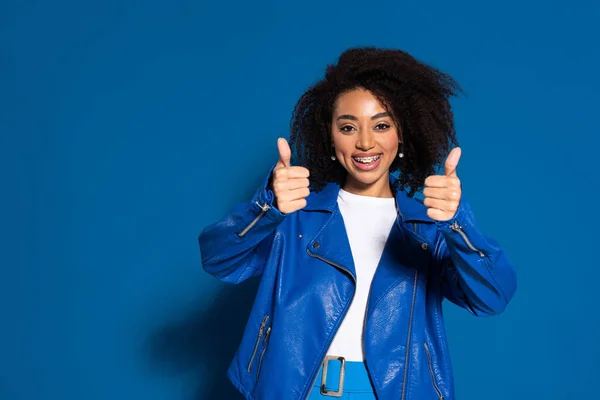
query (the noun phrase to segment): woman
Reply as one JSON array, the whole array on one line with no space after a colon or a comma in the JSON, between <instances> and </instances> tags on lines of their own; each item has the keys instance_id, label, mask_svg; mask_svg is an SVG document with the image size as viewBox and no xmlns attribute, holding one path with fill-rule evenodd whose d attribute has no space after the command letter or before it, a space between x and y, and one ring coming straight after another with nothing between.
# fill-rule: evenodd
<instances>
[{"instance_id":1,"label":"woman","mask_svg":"<svg viewBox=\"0 0 600 400\"><path fill-rule=\"evenodd\" d=\"M461 149L449 150L456 140L449 98L461 90L451 77L398 50L359 48L343 52L336 65L329 66L323 79L308 90L297 103L291 122L291 143L301 166L290 165L291 150L285 138L278 141L279 160L250 201L236 205L225 219L204 229L199 238L204 270L225 282L237 283L254 276L261 276L260 286L241 343L228 372L229 379L247 399L295 399L339 397L351 399L454 399L453 379L442 313L442 299L447 299L476 315L494 315L503 311L517 288L514 268L498 245L477 230L456 171ZM421 190L425 199L421 202L413 197ZM436 168L443 165L443 173L436 176ZM390 173L399 171L398 179Z\"/></svg>"}]
</instances>

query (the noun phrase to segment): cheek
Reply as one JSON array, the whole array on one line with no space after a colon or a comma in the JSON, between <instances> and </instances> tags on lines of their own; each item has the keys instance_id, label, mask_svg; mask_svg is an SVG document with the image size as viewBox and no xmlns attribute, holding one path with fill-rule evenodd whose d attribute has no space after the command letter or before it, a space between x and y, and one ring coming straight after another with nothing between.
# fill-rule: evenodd
<instances>
[{"instance_id":1,"label":"cheek","mask_svg":"<svg viewBox=\"0 0 600 400\"><path fill-rule=\"evenodd\" d=\"M397 152L399 147L399 143L397 138L391 135L390 136L390 137L386 139L384 143L382 143L382 147L391 153L395 153Z\"/></svg>"},{"instance_id":2,"label":"cheek","mask_svg":"<svg viewBox=\"0 0 600 400\"><path fill-rule=\"evenodd\" d=\"M335 148L336 153L340 154L341 153L353 152L352 151L354 147L353 144L349 139L344 137L340 135L334 135L333 134L332 143Z\"/></svg>"}]
</instances>

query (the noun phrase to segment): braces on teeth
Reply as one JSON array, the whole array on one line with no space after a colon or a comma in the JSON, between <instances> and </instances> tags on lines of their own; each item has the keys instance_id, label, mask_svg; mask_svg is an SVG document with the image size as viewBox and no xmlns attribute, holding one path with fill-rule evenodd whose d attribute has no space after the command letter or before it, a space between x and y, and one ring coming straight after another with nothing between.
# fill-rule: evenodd
<instances>
[{"instance_id":1,"label":"braces on teeth","mask_svg":"<svg viewBox=\"0 0 600 400\"><path fill-rule=\"evenodd\" d=\"M362 163L369 163L375 161L381 157L381 155L376 155L378 156L366 157L355 157L355 161L356 160Z\"/></svg>"}]
</instances>

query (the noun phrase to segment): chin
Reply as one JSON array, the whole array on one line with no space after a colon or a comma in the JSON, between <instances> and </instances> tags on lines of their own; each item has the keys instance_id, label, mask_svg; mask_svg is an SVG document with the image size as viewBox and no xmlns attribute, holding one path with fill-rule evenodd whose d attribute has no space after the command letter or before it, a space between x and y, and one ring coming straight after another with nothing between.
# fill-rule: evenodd
<instances>
[{"instance_id":1,"label":"chin","mask_svg":"<svg viewBox=\"0 0 600 400\"><path fill-rule=\"evenodd\" d=\"M387 174L384 174L372 172L354 172L350 174L354 181L362 185L367 186L371 185L381 180L385 175L387 178Z\"/></svg>"}]
</instances>

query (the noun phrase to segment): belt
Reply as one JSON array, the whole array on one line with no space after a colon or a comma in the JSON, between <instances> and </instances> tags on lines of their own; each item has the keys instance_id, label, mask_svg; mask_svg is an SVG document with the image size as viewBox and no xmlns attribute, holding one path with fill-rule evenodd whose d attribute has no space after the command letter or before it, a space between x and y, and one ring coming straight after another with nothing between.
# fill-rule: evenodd
<instances>
[{"instance_id":1,"label":"belt","mask_svg":"<svg viewBox=\"0 0 600 400\"><path fill-rule=\"evenodd\" d=\"M331 356L329 355L324 358L322 369L322 374L320 390L322 395L326 396L335 397L341 397L343 393L344 385L345 373L346 361L344 357ZM329 366L329 360L337 360L341 363L339 372L338 387L337 391L328 390L326 387L327 377Z\"/></svg>"},{"instance_id":2,"label":"belt","mask_svg":"<svg viewBox=\"0 0 600 400\"><path fill-rule=\"evenodd\" d=\"M344 393L373 393L373 389L365 363L361 361L346 361L345 357L327 355L324 360L322 366L319 370L315 384L319 389L321 396L336 397L342 397Z\"/></svg>"}]
</instances>

